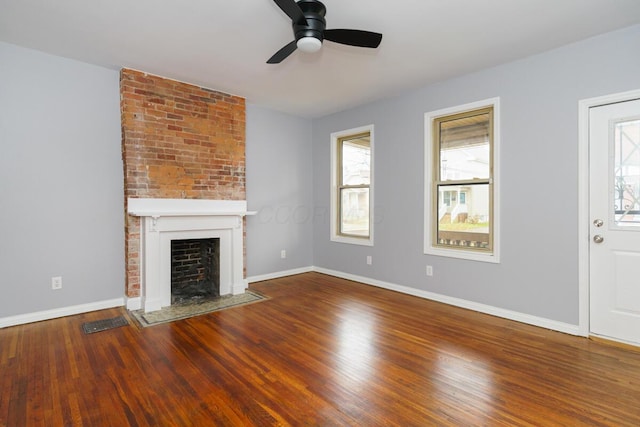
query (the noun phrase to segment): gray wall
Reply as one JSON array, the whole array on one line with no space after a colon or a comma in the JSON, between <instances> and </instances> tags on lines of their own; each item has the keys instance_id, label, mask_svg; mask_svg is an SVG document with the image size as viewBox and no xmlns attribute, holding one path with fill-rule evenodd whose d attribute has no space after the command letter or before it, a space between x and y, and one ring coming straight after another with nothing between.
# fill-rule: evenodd
<instances>
[{"instance_id":1,"label":"gray wall","mask_svg":"<svg viewBox=\"0 0 640 427\"><path fill-rule=\"evenodd\" d=\"M316 120L313 124L314 195L316 209L329 211L330 133L369 124L375 124L375 246L371 248L330 242L328 216L316 222L314 228L314 265L326 268L571 324L578 324L578 100L640 88L640 26L635 26L522 60L422 88L392 99L385 100ZM423 255L424 113L492 97L501 97L501 174L502 236L500 265ZM434 266L434 276L427 278L424 269L427 264ZM373 255L373 266L366 266L366 255Z\"/></svg>"},{"instance_id":2,"label":"gray wall","mask_svg":"<svg viewBox=\"0 0 640 427\"><path fill-rule=\"evenodd\" d=\"M251 277L306 267L313 265L312 222L313 210L312 185L311 120L300 118L247 104L246 153L246 173L247 197L249 210L257 211L257 215L247 217L247 276ZM286 250L286 258L282 259L279 252Z\"/></svg>"},{"instance_id":3,"label":"gray wall","mask_svg":"<svg viewBox=\"0 0 640 427\"><path fill-rule=\"evenodd\" d=\"M123 297L124 284L123 179L119 102L119 72L0 43L0 266L0 318ZM51 276L63 276L63 289L55 291L51 290Z\"/></svg>"}]
</instances>

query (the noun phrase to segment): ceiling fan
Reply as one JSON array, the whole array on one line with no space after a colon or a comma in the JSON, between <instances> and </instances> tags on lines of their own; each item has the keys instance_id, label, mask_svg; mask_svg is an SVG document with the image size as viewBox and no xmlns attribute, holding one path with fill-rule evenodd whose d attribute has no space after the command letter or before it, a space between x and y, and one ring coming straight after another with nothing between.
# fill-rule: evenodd
<instances>
[{"instance_id":1,"label":"ceiling fan","mask_svg":"<svg viewBox=\"0 0 640 427\"><path fill-rule=\"evenodd\" d=\"M326 23L324 17L326 13L326 8L323 3L317 0L273 0L291 19L295 40L286 45L273 55L266 63L271 64L276 64L281 62L297 49L310 53L318 51L321 47L324 39L337 43L360 47L377 48L382 40L382 34L373 32L349 29L325 29Z\"/></svg>"}]
</instances>

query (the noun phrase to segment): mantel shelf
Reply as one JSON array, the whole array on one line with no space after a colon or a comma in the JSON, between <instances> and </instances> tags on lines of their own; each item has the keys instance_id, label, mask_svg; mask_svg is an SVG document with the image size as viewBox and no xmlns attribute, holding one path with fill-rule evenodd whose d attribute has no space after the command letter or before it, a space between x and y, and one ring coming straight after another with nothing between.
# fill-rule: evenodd
<instances>
[{"instance_id":1,"label":"mantel shelf","mask_svg":"<svg viewBox=\"0 0 640 427\"><path fill-rule=\"evenodd\" d=\"M244 216L257 214L257 211L246 211L246 200L215 200L193 199L163 199L141 198L129 198L127 210L128 214L140 217L151 217L156 218L172 216L174 217L191 216Z\"/></svg>"}]
</instances>

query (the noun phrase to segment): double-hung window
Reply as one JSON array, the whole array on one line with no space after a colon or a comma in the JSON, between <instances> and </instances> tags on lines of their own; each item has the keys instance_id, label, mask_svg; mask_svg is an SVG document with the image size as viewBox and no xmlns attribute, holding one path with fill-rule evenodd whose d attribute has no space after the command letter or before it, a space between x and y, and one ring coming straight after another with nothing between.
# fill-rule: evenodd
<instances>
[{"instance_id":1,"label":"double-hung window","mask_svg":"<svg viewBox=\"0 0 640 427\"><path fill-rule=\"evenodd\" d=\"M499 98L489 100L444 110L427 113L425 119L425 254L431 254L499 263L499 203L497 190L499 134Z\"/></svg>"},{"instance_id":2,"label":"double-hung window","mask_svg":"<svg viewBox=\"0 0 640 427\"><path fill-rule=\"evenodd\" d=\"M367 245L372 245L373 241L372 219L373 181L373 126L365 127L332 134L332 198L331 205L332 209L331 240L340 242Z\"/></svg>"}]
</instances>

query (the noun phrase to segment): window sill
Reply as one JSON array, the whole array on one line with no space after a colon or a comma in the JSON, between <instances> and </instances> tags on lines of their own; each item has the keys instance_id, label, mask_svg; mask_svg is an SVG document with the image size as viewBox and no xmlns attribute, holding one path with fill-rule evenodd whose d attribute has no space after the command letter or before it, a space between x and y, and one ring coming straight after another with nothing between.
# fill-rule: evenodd
<instances>
[{"instance_id":1,"label":"window sill","mask_svg":"<svg viewBox=\"0 0 640 427\"><path fill-rule=\"evenodd\" d=\"M333 235L330 240L333 242L343 243L356 245L367 246L373 246L373 238L359 238Z\"/></svg>"},{"instance_id":2,"label":"window sill","mask_svg":"<svg viewBox=\"0 0 640 427\"><path fill-rule=\"evenodd\" d=\"M471 251L459 249L451 249L437 248L430 246L425 248L424 253L427 255L443 256L444 257L461 259L491 263L500 263L500 259L498 253L484 253L476 251Z\"/></svg>"}]
</instances>

